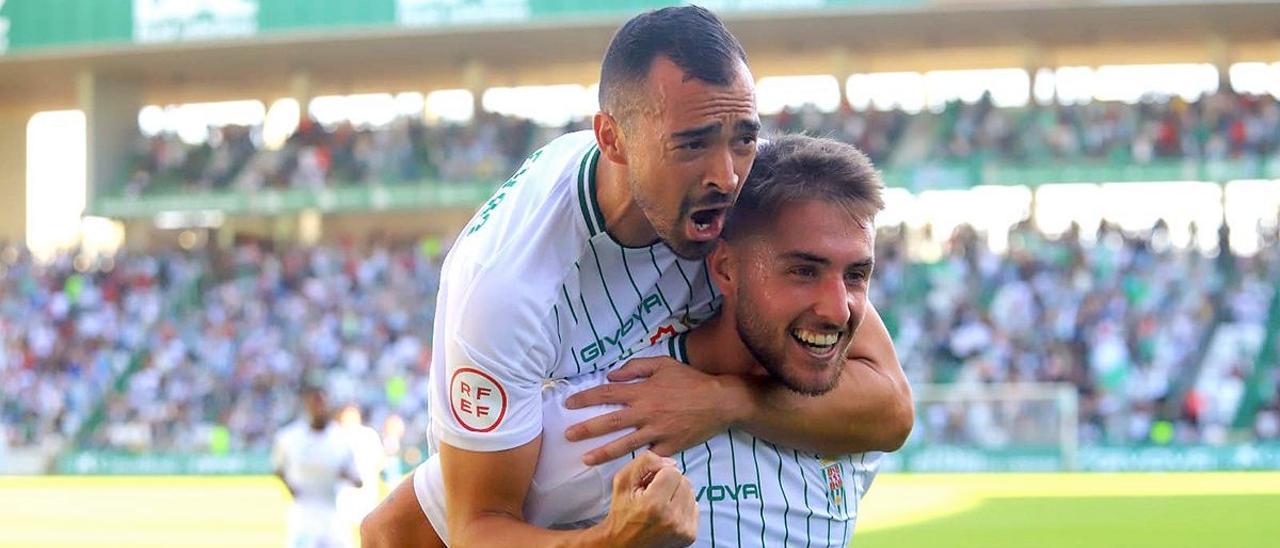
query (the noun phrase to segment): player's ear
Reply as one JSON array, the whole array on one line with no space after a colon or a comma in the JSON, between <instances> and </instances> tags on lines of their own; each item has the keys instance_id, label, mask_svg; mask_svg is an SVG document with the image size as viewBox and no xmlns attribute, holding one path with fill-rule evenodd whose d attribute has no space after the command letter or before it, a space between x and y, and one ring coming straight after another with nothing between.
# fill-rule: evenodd
<instances>
[{"instance_id":1,"label":"player's ear","mask_svg":"<svg viewBox=\"0 0 1280 548\"><path fill-rule=\"evenodd\" d=\"M731 295L736 291L736 257L732 245L722 239L717 242L715 247L707 259L708 269L713 282L718 288L722 294Z\"/></svg>"},{"instance_id":2,"label":"player's ear","mask_svg":"<svg viewBox=\"0 0 1280 548\"><path fill-rule=\"evenodd\" d=\"M624 138L620 122L611 114L602 111L596 113L593 118L593 128L597 142L603 156L614 164L627 165Z\"/></svg>"}]
</instances>

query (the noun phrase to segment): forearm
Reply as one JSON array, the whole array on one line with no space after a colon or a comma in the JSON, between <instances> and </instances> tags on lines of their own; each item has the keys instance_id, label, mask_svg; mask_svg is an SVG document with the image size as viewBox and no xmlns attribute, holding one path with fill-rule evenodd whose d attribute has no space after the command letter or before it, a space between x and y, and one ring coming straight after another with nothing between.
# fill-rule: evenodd
<instances>
[{"instance_id":1,"label":"forearm","mask_svg":"<svg viewBox=\"0 0 1280 548\"><path fill-rule=\"evenodd\" d=\"M726 378L726 389L735 394L727 400L742 402L735 425L773 443L822 454L845 454L872 451L894 451L904 443L913 423L914 413L909 388L904 380L896 379L879 371L872 365L857 359L847 361L840 383L831 391L821 396L812 397L793 392L772 379L761 376Z\"/></svg>"},{"instance_id":2,"label":"forearm","mask_svg":"<svg viewBox=\"0 0 1280 548\"><path fill-rule=\"evenodd\" d=\"M545 529L525 522L522 509L541 448L541 436L533 441L513 449L496 452L470 452L443 443L440 452L450 545L456 547L506 547L510 546L571 547L609 546L597 528L565 531Z\"/></svg>"},{"instance_id":3,"label":"forearm","mask_svg":"<svg viewBox=\"0 0 1280 548\"><path fill-rule=\"evenodd\" d=\"M493 513L476 515L451 535L451 546L456 548L483 547L503 547L516 546L570 548L587 548L615 546L617 544L608 542L601 525L585 529L571 530L550 530L532 525L513 515Z\"/></svg>"}]
</instances>

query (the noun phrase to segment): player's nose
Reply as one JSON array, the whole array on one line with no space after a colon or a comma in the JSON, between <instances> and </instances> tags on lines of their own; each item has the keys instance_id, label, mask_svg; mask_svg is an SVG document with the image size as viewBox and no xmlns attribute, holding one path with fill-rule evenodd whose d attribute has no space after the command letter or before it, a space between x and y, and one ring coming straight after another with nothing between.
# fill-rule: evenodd
<instances>
[{"instance_id":1,"label":"player's nose","mask_svg":"<svg viewBox=\"0 0 1280 548\"><path fill-rule=\"evenodd\" d=\"M705 177L705 185L711 189L730 196L735 193L739 184L739 178L734 169L734 161L733 154L729 147L723 147L720 151L709 156L709 165Z\"/></svg>"},{"instance_id":2,"label":"player's nose","mask_svg":"<svg viewBox=\"0 0 1280 548\"><path fill-rule=\"evenodd\" d=\"M825 276L815 287L813 311L818 318L840 328L846 326L852 314L852 298L842 276Z\"/></svg>"}]
</instances>

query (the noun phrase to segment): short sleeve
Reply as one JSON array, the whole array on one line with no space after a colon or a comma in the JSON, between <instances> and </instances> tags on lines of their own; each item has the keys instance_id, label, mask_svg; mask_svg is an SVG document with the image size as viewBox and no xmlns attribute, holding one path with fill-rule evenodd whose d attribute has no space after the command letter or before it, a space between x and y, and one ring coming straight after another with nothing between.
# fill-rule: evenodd
<instances>
[{"instance_id":1,"label":"short sleeve","mask_svg":"<svg viewBox=\"0 0 1280 548\"><path fill-rule=\"evenodd\" d=\"M469 451L500 451L520 446L533 440L542 430L541 389L549 371L553 369L558 354L556 327L547 309L538 300L511 293L518 285L491 279L472 285L477 289L462 296L459 303L451 303L445 341L445 367L433 369L446 375L434 385L443 392L437 400L445 404L432 409L436 432L445 443Z\"/></svg>"}]
</instances>

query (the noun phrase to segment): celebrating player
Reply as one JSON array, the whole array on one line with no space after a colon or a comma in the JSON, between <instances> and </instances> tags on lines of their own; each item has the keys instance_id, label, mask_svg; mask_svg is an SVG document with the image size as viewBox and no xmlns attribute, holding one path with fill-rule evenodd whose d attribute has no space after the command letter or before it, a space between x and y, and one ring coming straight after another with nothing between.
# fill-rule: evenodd
<instances>
[{"instance_id":1,"label":"celebrating player","mask_svg":"<svg viewBox=\"0 0 1280 548\"><path fill-rule=\"evenodd\" d=\"M440 453L451 541L459 545L537 545L563 541L617 545L615 519L576 531L552 531L526 524L522 511L543 438L542 385L548 379L567 379L611 368L657 340L689 329L712 315L718 297L702 259L717 242L727 213L755 156L758 124L752 79L742 48L713 14L698 7L667 8L635 17L619 30L606 53L601 76L601 106L592 132L566 135L535 153L466 226L446 261L438 302L432 370L432 439ZM847 365L829 398L807 398L777 382L703 373L666 358L645 362L647 375L609 427L636 429L587 455L591 462L605 462L647 446L663 456L700 444L732 426L789 447L835 455L898 447L911 427L910 393L880 319L868 306L863 328L853 333ZM398 524L420 525L422 512L396 513L412 485L402 485L361 527L366 540L395 539Z\"/></svg>"}]
</instances>

